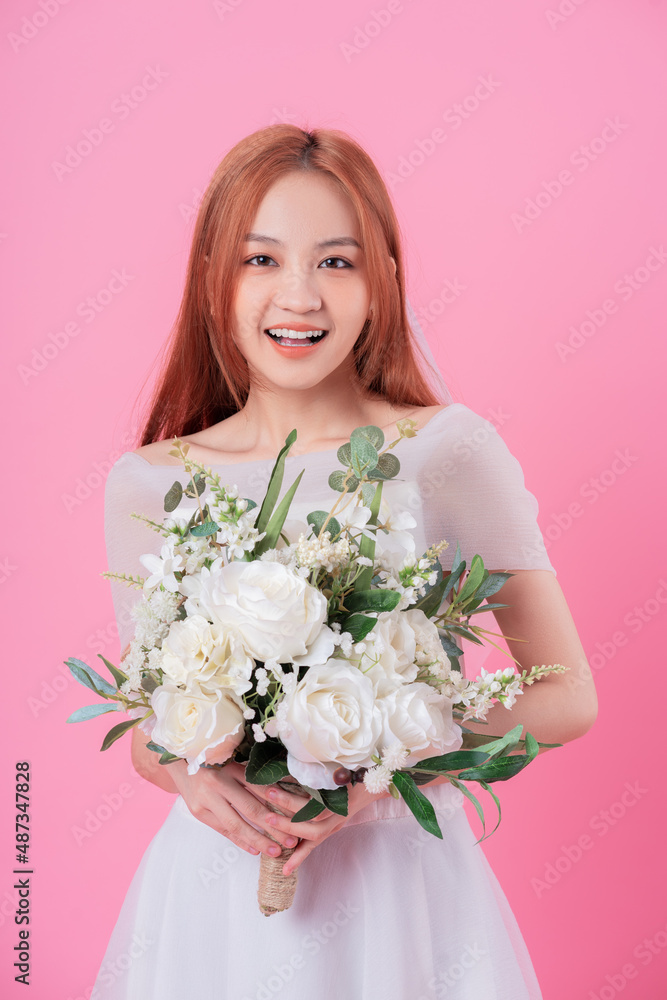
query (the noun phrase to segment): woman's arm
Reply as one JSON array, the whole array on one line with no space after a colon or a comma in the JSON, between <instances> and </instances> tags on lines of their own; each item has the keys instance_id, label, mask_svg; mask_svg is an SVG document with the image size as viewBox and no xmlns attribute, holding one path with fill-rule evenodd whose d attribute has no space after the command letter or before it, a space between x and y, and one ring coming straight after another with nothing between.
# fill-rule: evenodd
<instances>
[{"instance_id":1,"label":"woman's arm","mask_svg":"<svg viewBox=\"0 0 667 1000\"><path fill-rule=\"evenodd\" d=\"M487 726L470 720L464 724L473 731L501 736L520 722L540 743L564 743L582 736L593 724L597 715L597 697L592 674L573 620L561 588L554 575L548 570L514 570L512 576L491 600L509 605L493 612L510 651L520 663L519 669L529 669L534 665L561 664L569 668L565 673L549 675L525 688L510 711L497 703L487 714Z\"/></svg>"}]
</instances>

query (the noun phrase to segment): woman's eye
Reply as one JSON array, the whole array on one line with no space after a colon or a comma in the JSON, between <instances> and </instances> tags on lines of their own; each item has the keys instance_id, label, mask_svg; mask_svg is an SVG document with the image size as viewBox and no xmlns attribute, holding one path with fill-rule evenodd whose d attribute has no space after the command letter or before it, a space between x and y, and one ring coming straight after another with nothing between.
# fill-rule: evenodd
<instances>
[{"instance_id":1,"label":"woman's eye","mask_svg":"<svg viewBox=\"0 0 667 1000\"><path fill-rule=\"evenodd\" d=\"M325 259L322 263L327 265L331 262L336 262L343 267L353 267L350 263L344 259L339 257L330 257ZM338 268L338 264L334 264L334 269Z\"/></svg>"},{"instance_id":2,"label":"woman's eye","mask_svg":"<svg viewBox=\"0 0 667 1000\"><path fill-rule=\"evenodd\" d=\"M248 265L254 261L259 261L262 265L267 262L271 262L275 264L275 262L270 256L262 254L257 254L252 257L246 261Z\"/></svg>"}]
</instances>

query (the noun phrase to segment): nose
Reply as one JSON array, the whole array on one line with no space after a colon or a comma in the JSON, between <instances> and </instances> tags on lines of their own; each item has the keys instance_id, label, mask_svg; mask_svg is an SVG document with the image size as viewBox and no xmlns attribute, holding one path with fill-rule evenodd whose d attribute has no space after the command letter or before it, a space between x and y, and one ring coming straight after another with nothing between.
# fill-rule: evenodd
<instances>
[{"instance_id":1,"label":"nose","mask_svg":"<svg viewBox=\"0 0 667 1000\"><path fill-rule=\"evenodd\" d=\"M321 308L322 302L315 277L312 273L296 263L294 266L277 269L276 282L272 300L278 308L294 312L306 312L317 311Z\"/></svg>"}]
</instances>

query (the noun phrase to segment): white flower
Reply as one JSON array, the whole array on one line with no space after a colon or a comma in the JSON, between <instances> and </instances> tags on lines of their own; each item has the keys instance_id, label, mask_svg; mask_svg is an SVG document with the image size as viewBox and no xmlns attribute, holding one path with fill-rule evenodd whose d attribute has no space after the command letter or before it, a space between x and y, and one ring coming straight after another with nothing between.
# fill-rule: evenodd
<instances>
[{"instance_id":1,"label":"white flower","mask_svg":"<svg viewBox=\"0 0 667 1000\"><path fill-rule=\"evenodd\" d=\"M460 748L462 741L461 728L453 721L451 701L427 684L419 682L395 688L377 702L382 718L381 744L386 747L397 740L409 749L409 754L402 763L402 767L408 767L427 757L439 755Z\"/></svg>"},{"instance_id":2,"label":"white flower","mask_svg":"<svg viewBox=\"0 0 667 1000\"><path fill-rule=\"evenodd\" d=\"M394 741L389 746L384 748L381 754L383 764L392 771L399 770L405 766L405 761L409 755L408 749L399 741Z\"/></svg>"},{"instance_id":3,"label":"white flower","mask_svg":"<svg viewBox=\"0 0 667 1000\"><path fill-rule=\"evenodd\" d=\"M252 725L252 729L255 740L258 743L264 742L267 738L266 734L262 727L260 723L256 723Z\"/></svg>"},{"instance_id":4,"label":"white flower","mask_svg":"<svg viewBox=\"0 0 667 1000\"><path fill-rule=\"evenodd\" d=\"M332 542L330 533L327 529L320 537L308 538L303 534L300 535L296 548L296 558L299 566L314 569L324 568L330 572L348 563L350 558L350 549L348 540L342 537L335 542Z\"/></svg>"},{"instance_id":5,"label":"white flower","mask_svg":"<svg viewBox=\"0 0 667 1000\"><path fill-rule=\"evenodd\" d=\"M362 644L357 643L354 647L355 655L350 656L350 660L358 665L360 670L373 681L377 695L381 696L400 683L414 681L417 675L418 668L415 662L416 648L415 633L406 612L392 611L379 614L377 623ZM357 652L359 645L365 645L365 651Z\"/></svg>"},{"instance_id":6,"label":"white flower","mask_svg":"<svg viewBox=\"0 0 667 1000\"><path fill-rule=\"evenodd\" d=\"M336 512L336 518L344 532L346 529L356 538L358 534L373 539L376 537L376 526L366 527L367 523L371 516L371 510L361 502L360 498L357 496L357 502L353 504L350 500L344 508Z\"/></svg>"},{"instance_id":7,"label":"white flower","mask_svg":"<svg viewBox=\"0 0 667 1000\"><path fill-rule=\"evenodd\" d=\"M239 698L229 690L218 689L212 693L206 693L196 686L186 692L169 682L156 688L151 695L151 703L156 719L152 734L152 740L172 753L188 760L188 774L196 773L201 763L222 763L229 758L244 737L243 705Z\"/></svg>"},{"instance_id":8,"label":"white flower","mask_svg":"<svg viewBox=\"0 0 667 1000\"><path fill-rule=\"evenodd\" d=\"M297 780L310 787L333 789L337 787L332 776L337 767L344 766L352 770L362 767L370 767L380 731L381 722L371 681L356 668L344 660L332 658L324 664L311 667L303 678L290 692L286 692L276 711L275 726L278 735L288 750L287 764L290 772Z\"/></svg>"},{"instance_id":9,"label":"white flower","mask_svg":"<svg viewBox=\"0 0 667 1000\"><path fill-rule=\"evenodd\" d=\"M415 541L413 535L407 530L416 527L417 523L413 515L406 510L396 514L392 514L388 509L386 502L381 505L379 520L383 528L393 536L393 541L402 546L405 550L410 551L414 550L415 546ZM385 515L384 511L385 506L388 511Z\"/></svg>"},{"instance_id":10,"label":"white flower","mask_svg":"<svg viewBox=\"0 0 667 1000\"><path fill-rule=\"evenodd\" d=\"M239 632L249 654L260 661L273 657L282 662L296 662L305 657L307 663L323 663L335 649L331 632L325 624L327 615L327 600L322 593L287 567L277 563L258 561L247 562L238 561L209 570L203 568L197 577L183 579L180 589L188 596L185 606L188 614L201 613L217 624L231 626Z\"/></svg>"},{"instance_id":11,"label":"white flower","mask_svg":"<svg viewBox=\"0 0 667 1000\"><path fill-rule=\"evenodd\" d=\"M178 610L179 602L179 595L162 589L157 589L151 595L148 602L153 612L160 620L169 624L175 619Z\"/></svg>"},{"instance_id":12,"label":"white flower","mask_svg":"<svg viewBox=\"0 0 667 1000\"><path fill-rule=\"evenodd\" d=\"M385 765L381 764L371 768L366 771L363 778L363 782L368 792L372 794L377 794L388 790L392 775L391 769Z\"/></svg>"},{"instance_id":13,"label":"white flower","mask_svg":"<svg viewBox=\"0 0 667 1000\"><path fill-rule=\"evenodd\" d=\"M160 556L149 553L141 556L140 561L145 568L149 570L150 575L144 582L144 592L150 592L161 583L166 590L176 593L180 587L174 573L183 569L183 560L181 556L174 553L172 544L168 543L162 546Z\"/></svg>"},{"instance_id":14,"label":"white flower","mask_svg":"<svg viewBox=\"0 0 667 1000\"><path fill-rule=\"evenodd\" d=\"M240 636L228 627L212 624L200 615L194 615L179 621L173 622L162 645L162 668L167 680L190 689L195 684L209 694L219 688L229 688L238 696L250 689L254 662L246 653Z\"/></svg>"}]
</instances>

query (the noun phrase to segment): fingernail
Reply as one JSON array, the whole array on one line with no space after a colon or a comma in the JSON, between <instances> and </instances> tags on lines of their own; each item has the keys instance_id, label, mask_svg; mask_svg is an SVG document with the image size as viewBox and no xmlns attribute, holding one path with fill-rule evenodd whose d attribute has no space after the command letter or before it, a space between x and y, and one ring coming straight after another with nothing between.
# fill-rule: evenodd
<instances>
[{"instance_id":1,"label":"fingernail","mask_svg":"<svg viewBox=\"0 0 667 1000\"><path fill-rule=\"evenodd\" d=\"M269 848L269 853L273 856L278 856L280 853L280 848L276 846L273 846Z\"/></svg>"},{"instance_id":2,"label":"fingernail","mask_svg":"<svg viewBox=\"0 0 667 1000\"><path fill-rule=\"evenodd\" d=\"M295 846L297 842L297 838L296 838L292 836L288 836L285 841L285 845L289 847L291 847Z\"/></svg>"},{"instance_id":3,"label":"fingernail","mask_svg":"<svg viewBox=\"0 0 667 1000\"><path fill-rule=\"evenodd\" d=\"M269 790L267 794L270 799L274 800L277 798L277 794L276 790L272 789L270 790Z\"/></svg>"}]
</instances>

